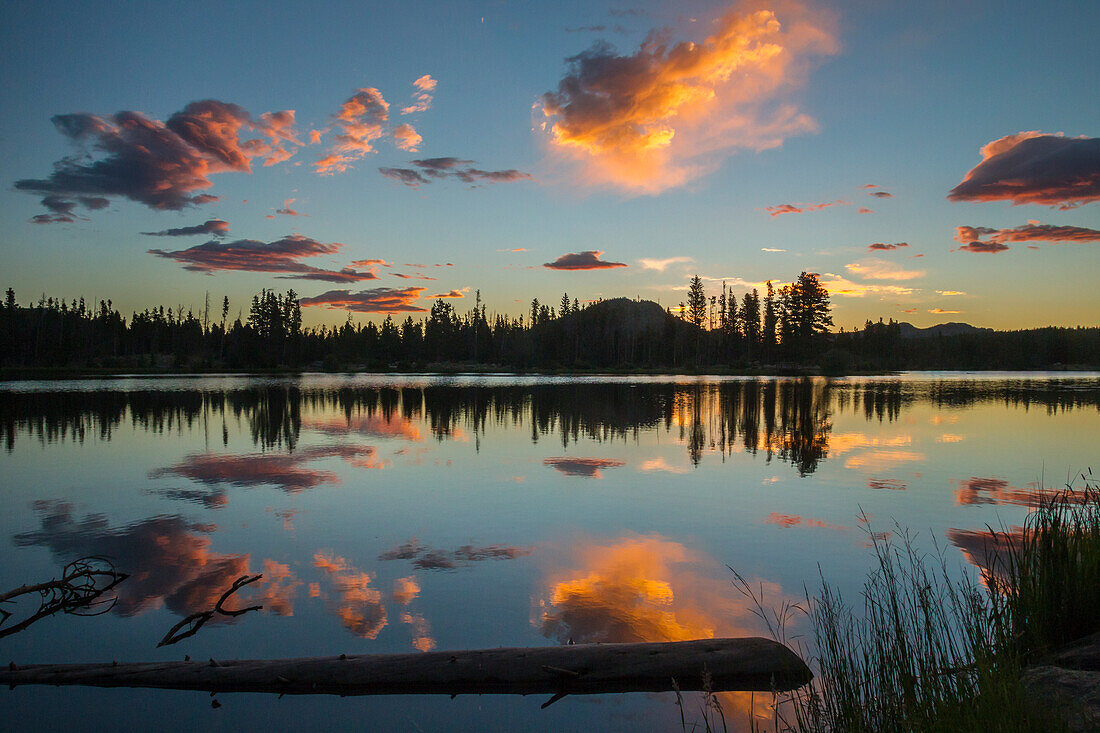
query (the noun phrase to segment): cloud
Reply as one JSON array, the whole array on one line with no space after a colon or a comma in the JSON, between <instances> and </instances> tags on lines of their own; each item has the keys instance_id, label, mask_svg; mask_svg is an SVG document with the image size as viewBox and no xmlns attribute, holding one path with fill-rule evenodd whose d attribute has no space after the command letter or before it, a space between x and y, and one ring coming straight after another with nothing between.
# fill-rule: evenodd
<instances>
[{"instance_id":1,"label":"cloud","mask_svg":"<svg viewBox=\"0 0 1100 733\"><path fill-rule=\"evenodd\" d=\"M998 253L1009 249L1005 242L1031 242L1035 241L1083 243L1088 242L1100 242L1100 230L1073 226L1042 224L1031 220L1028 224L1012 228L997 229L986 227L960 226L956 228L955 240L964 245L956 249L974 252Z\"/></svg>"},{"instance_id":2,"label":"cloud","mask_svg":"<svg viewBox=\"0 0 1100 733\"><path fill-rule=\"evenodd\" d=\"M680 474L684 474L692 472L692 466L676 466L669 464L663 456L645 460L639 465L638 469L645 472L658 471Z\"/></svg>"},{"instance_id":3,"label":"cloud","mask_svg":"<svg viewBox=\"0 0 1100 733\"><path fill-rule=\"evenodd\" d=\"M348 631L361 638L375 639L387 623L387 615L381 590L371 587L373 576L357 569L340 556L319 552L314 554L314 566L324 571L332 586L335 597L327 600L326 604L330 612L337 616Z\"/></svg>"},{"instance_id":4,"label":"cloud","mask_svg":"<svg viewBox=\"0 0 1100 733\"><path fill-rule=\"evenodd\" d=\"M98 210L109 206L109 200L103 197L79 196L74 200L67 199L61 196L51 194L44 197L41 202L51 213L35 215L29 221L36 224L73 223L77 218L87 219L75 214L74 210L78 203L88 210Z\"/></svg>"},{"instance_id":5,"label":"cloud","mask_svg":"<svg viewBox=\"0 0 1100 733\"><path fill-rule=\"evenodd\" d=\"M803 519L802 515L790 515L773 512L765 519L765 524L775 524L783 528L801 527L830 529L843 531L849 528L843 526L830 524L822 520L814 518Z\"/></svg>"},{"instance_id":6,"label":"cloud","mask_svg":"<svg viewBox=\"0 0 1100 733\"><path fill-rule=\"evenodd\" d=\"M391 439L418 441L422 440L419 429L414 422L395 413L387 415L360 415L332 417L332 418L303 419L302 427L330 435L341 435L356 434Z\"/></svg>"},{"instance_id":7,"label":"cloud","mask_svg":"<svg viewBox=\"0 0 1100 733\"><path fill-rule=\"evenodd\" d=\"M860 207L857 212L857 213L862 214L870 214L875 212L873 210L866 207Z\"/></svg>"},{"instance_id":8,"label":"cloud","mask_svg":"<svg viewBox=\"0 0 1100 733\"><path fill-rule=\"evenodd\" d=\"M566 60L570 68L555 90L542 95L537 107L545 119L542 126L551 150L576 165L581 183L612 186L639 193L654 194L715 170L724 158L737 149L762 150L778 147L790 136L816 131L817 123L788 100L791 91L803 84L814 59L839 51L829 16L793 1L779 14L766 9L747 13L731 10L713 23L714 33L703 40L672 43L667 30L653 31L632 55L620 55L604 41Z\"/></svg>"},{"instance_id":9,"label":"cloud","mask_svg":"<svg viewBox=\"0 0 1100 733\"><path fill-rule=\"evenodd\" d=\"M867 194L869 195L878 198L884 199L893 198L892 194L885 191L874 191Z\"/></svg>"},{"instance_id":10,"label":"cloud","mask_svg":"<svg viewBox=\"0 0 1100 733\"><path fill-rule=\"evenodd\" d=\"M392 267L392 264L382 259L373 258L371 259L356 260L351 262L351 266L362 267L373 267L377 265L380 265L387 268Z\"/></svg>"},{"instance_id":11,"label":"cloud","mask_svg":"<svg viewBox=\"0 0 1100 733\"><path fill-rule=\"evenodd\" d=\"M657 259L645 258L637 260L640 266L644 269L654 270L662 272L670 265L675 264L688 263L693 261L693 258L685 256L680 256L662 259Z\"/></svg>"},{"instance_id":12,"label":"cloud","mask_svg":"<svg viewBox=\"0 0 1100 733\"><path fill-rule=\"evenodd\" d=\"M282 276L286 279L303 279L333 282L350 282L377 279L375 272L360 272L346 267L339 271L325 270L300 263L300 259L322 255L335 254L343 245L336 243L322 243L300 234L292 234L269 243L244 239L227 242L214 240L184 250L170 251L155 249L147 250L151 254L181 262L186 270L208 273L231 270L255 272L288 273Z\"/></svg>"},{"instance_id":13,"label":"cloud","mask_svg":"<svg viewBox=\"0 0 1100 733\"><path fill-rule=\"evenodd\" d=\"M446 292L429 295L424 297L431 299L463 298L470 288L469 287L462 289L453 289ZM435 278L426 278L430 280Z\"/></svg>"},{"instance_id":14,"label":"cloud","mask_svg":"<svg viewBox=\"0 0 1100 733\"><path fill-rule=\"evenodd\" d=\"M377 456L376 448L368 446L343 445L339 446L317 446L299 450L292 454L265 453L259 454L222 454L206 453L189 455L179 463L150 471L148 477L178 476L208 486L234 486L238 487L273 486L291 494L328 484L340 484L339 478L334 472L304 465L337 456L356 466L365 467Z\"/></svg>"},{"instance_id":15,"label":"cloud","mask_svg":"<svg viewBox=\"0 0 1100 733\"><path fill-rule=\"evenodd\" d=\"M83 113L56 115L51 119L58 131L79 148L79 152L55 162L53 172L45 179L22 179L15 182L15 189L54 196L54 206L76 199L89 209L104 208L109 196L128 199L155 209L176 210L217 200L215 196L199 192L212 187L209 175L231 171L251 173L251 159L262 158L267 166L289 158L300 143L295 136L293 111L266 113L256 119L238 105L212 100L192 102L163 122L129 110L106 116ZM263 137L241 140L241 132L257 132Z\"/></svg>"},{"instance_id":16,"label":"cloud","mask_svg":"<svg viewBox=\"0 0 1100 733\"><path fill-rule=\"evenodd\" d=\"M591 458L550 457L543 460L544 465L552 466L561 473L567 476L598 479L602 478L601 470L625 465L624 462L615 459Z\"/></svg>"},{"instance_id":17,"label":"cloud","mask_svg":"<svg viewBox=\"0 0 1100 733\"><path fill-rule=\"evenodd\" d=\"M319 175L330 175L348 170L352 164L374 150L372 143L383 136L388 118L389 105L377 88L361 88L343 103L333 118L333 125L337 131L334 142L323 157L313 163Z\"/></svg>"},{"instance_id":18,"label":"cloud","mask_svg":"<svg viewBox=\"0 0 1100 733\"><path fill-rule=\"evenodd\" d=\"M494 560L510 560L530 555L533 551L529 548L497 544L480 547L469 545L462 546L453 551L443 550L420 544L415 538L377 556L379 561L411 560L414 567L424 570L450 570L469 566L473 563Z\"/></svg>"},{"instance_id":19,"label":"cloud","mask_svg":"<svg viewBox=\"0 0 1100 733\"><path fill-rule=\"evenodd\" d=\"M498 249L495 251L499 252L516 253L529 251L525 248L521 247L513 248Z\"/></svg>"},{"instance_id":20,"label":"cloud","mask_svg":"<svg viewBox=\"0 0 1100 733\"><path fill-rule=\"evenodd\" d=\"M625 263L606 261L599 259L603 252L590 250L581 252L565 254L550 263L544 263L543 267L550 269L563 270L582 270L605 269L621 267L628 267Z\"/></svg>"},{"instance_id":21,"label":"cloud","mask_svg":"<svg viewBox=\"0 0 1100 733\"><path fill-rule=\"evenodd\" d=\"M906 270L893 263L877 259L872 259L862 263L850 263L845 266L848 271L860 277L867 279L902 281L917 279L925 276L926 272L921 270Z\"/></svg>"},{"instance_id":22,"label":"cloud","mask_svg":"<svg viewBox=\"0 0 1100 733\"><path fill-rule=\"evenodd\" d=\"M878 295L907 296L916 293L916 289L902 286L865 283L857 283L837 274L829 273L824 273L821 283L831 295L846 297L864 297L868 295Z\"/></svg>"},{"instance_id":23,"label":"cloud","mask_svg":"<svg viewBox=\"0 0 1100 733\"><path fill-rule=\"evenodd\" d=\"M108 557L119 571L128 573L130 577L116 588L118 600L111 611L127 618L162 606L181 616L212 608L220 596L238 577L248 574L249 555L229 555L212 552L209 534L215 526L190 523L178 515L154 517L112 529L103 515L93 514L78 520L73 514L73 507L65 502L35 501L35 509L40 514L41 530L17 534L12 538L16 547L39 546L48 547L55 555L67 561L75 557L94 555Z\"/></svg>"},{"instance_id":24,"label":"cloud","mask_svg":"<svg viewBox=\"0 0 1100 733\"><path fill-rule=\"evenodd\" d=\"M765 247L760 249L762 252L775 253L779 253L786 252L786 249Z\"/></svg>"},{"instance_id":25,"label":"cloud","mask_svg":"<svg viewBox=\"0 0 1100 733\"><path fill-rule=\"evenodd\" d=\"M184 227L167 229L157 232L142 232L141 234L148 236L186 236L204 234L219 237L228 235L229 231L229 223L223 220L215 219L211 219L199 225Z\"/></svg>"},{"instance_id":26,"label":"cloud","mask_svg":"<svg viewBox=\"0 0 1100 733\"><path fill-rule=\"evenodd\" d=\"M299 301L302 306L324 305L330 308L365 313L423 312L427 309L413 304L427 288L419 287L395 288L381 287L353 293L347 290L331 290L316 296L303 298Z\"/></svg>"},{"instance_id":27,"label":"cloud","mask_svg":"<svg viewBox=\"0 0 1100 733\"><path fill-rule=\"evenodd\" d=\"M417 146L422 142L422 138L412 126L408 124L402 124L396 127L393 134L396 146L402 150L413 152L417 152Z\"/></svg>"},{"instance_id":28,"label":"cloud","mask_svg":"<svg viewBox=\"0 0 1100 733\"><path fill-rule=\"evenodd\" d=\"M433 100L432 93L437 85L437 80L433 79L430 75L423 75L414 81L413 84L417 91L413 94L413 103L401 109L401 115L427 111L430 107Z\"/></svg>"},{"instance_id":29,"label":"cloud","mask_svg":"<svg viewBox=\"0 0 1100 733\"><path fill-rule=\"evenodd\" d=\"M795 213L806 213L818 211L836 205L849 205L850 202L838 199L839 200L817 204L783 204L764 207L769 214L773 218L782 214Z\"/></svg>"},{"instance_id":30,"label":"cloud","mask_svg":"<svg viewBox=\"0 0 1100 733\"><path fill-rule=\"evenodd\" d=\"M276 214L295 216L306 216L289 207L297 199L293 198L289 198L284 201L283 207L275 210Z\"/></svg>"},{"instance_id":31,"label":"cloud","mask_svg":"<svg viewBox=\"0 0 1100 733\"><path fill-rule=\"evenodd\" d=\"M588 26L566 27L565 30L567 33L586 32L605 32L608 28L604 25L592 25Z\"/></svg>"},{"instance_id":32,"label":"cloud","mask_svg":"<svg viewBox=\"0 0 1100 733\"><path fill-rule=\"evenodd\" d=\"M378 169L381 174L413 188L446 178L454 178L470 184L485 182L489 183L510 182L532 179L531 175L514 169L491 171L471 167L476 162L449 156L409 161L416 168L402 168L382 167Z\"/></svg>"},{"instance_id":33,"label":"cloud","mask_svg":"<svg viewBox=\"0 0 1100 733\"><path fill-rule=\"evenodd\" d=\"M937 290L936 293L942 296L962 296L967 294L963 291L943 290Z\"/></svg>"},{"instance_id":34,"label":"cloud","mask_svg":"<svg viewBox=\"0 0 1100 733\"><path fill-rule=\"evenodd\" d=\"M927 311L931 314L958 314L962 312L957 310L946 310L942 308L937 307L937 308L930 309Z\"/></svg>"},{"instance_id":35,"label":"cloud","mask_svg":"<svg viewBox=\"0 0 1100 733\"><path fill-rule=\"evenodd\" d=\"M891 243L881 243L877 242L869 245L868 248L871 251L890 251L909 246L907 242Z\"/></svg>"},{"instance_id":36,"label":"cloud","mask_svg":"<svg viewBox=\"0 0 1100 733\"><path fill-rule=\"evenodd\" d=\"M948 193L948 199L955 201L983 201L1006 200L1014 204L1042 204L1067 209L1100 200L1100 138L1068 138L1060 134L1047 134L1037 131L1026 131L1006 136L981 147L982 161L967 173L962 181Z\"/></svg>"}]
</instances>

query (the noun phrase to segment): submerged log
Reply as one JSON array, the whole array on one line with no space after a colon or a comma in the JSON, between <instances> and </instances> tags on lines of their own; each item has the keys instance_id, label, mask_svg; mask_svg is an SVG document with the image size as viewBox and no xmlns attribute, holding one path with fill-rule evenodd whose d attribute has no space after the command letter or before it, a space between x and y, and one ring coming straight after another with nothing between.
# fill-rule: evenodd
<instances>
[{"instance_id":1,"label":"submerged log","mask_svg":"<svg viewBox=\"0 0 1100 733\"><path fill-rule=\"evenodd\" d=\"M645 691L699 690L708 685L711 691L788 691L809 682L813 675L802 660L785 646L765 638L735 638L656 643L581 644L568 646L375 655L342 655L338 657L232 661L33 665L0 667L0 684L14 685L35 684L176 689L218 692L361 695L388 694L532 694L572 695Z\"/></svg>"}]
</instances>

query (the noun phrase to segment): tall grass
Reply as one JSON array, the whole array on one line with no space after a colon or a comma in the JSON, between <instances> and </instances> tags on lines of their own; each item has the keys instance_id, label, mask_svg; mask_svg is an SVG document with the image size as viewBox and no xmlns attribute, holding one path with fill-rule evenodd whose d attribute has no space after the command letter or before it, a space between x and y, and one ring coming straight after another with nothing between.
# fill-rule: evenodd
<instances>
[{"instance_id":1,"label":"tall grass","mask_svg":"<svg viewBox=\"0 0 1100 733\"><path fill-rule=\"evenodd\" d=\"M818 674L811 685L778 700L774 722L775 731L850 731L854 733L905 731L1069 731L1067 716L1078 714L1072 709L1035 700L1020 684L1023 665L1070 641L1100 630L1100 493L1090 471L1081 490L1067 489L1042 500L1019 531L990 529L989 557L982 571L982 581L952 579L942 548L928 555L916 549L915 537L900 529L897 542L871 534L876 563L863 586L860 615L823 577L819 594L805 603L816 651L808 661Z\"/></svg>"}]
</instances>

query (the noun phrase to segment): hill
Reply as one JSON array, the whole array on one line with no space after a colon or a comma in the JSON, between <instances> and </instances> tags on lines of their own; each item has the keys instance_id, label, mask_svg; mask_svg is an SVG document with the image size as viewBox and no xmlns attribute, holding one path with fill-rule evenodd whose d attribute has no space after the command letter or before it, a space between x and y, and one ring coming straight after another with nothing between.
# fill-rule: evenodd
<instances>
[{"instance_id":1,"label":"hill","mask_svg":"<svg viewBox=\"0 0 1100 733\"><path fill-rule=\"evenodd\" d=\"M984 333L993 333L993 329L987 328L975 327L967 323L953 322L937 324L927 328L918 328L907 322L899 322L901 338L924 338L938 336L969 335Z\"/></svg>"}]
</instances>

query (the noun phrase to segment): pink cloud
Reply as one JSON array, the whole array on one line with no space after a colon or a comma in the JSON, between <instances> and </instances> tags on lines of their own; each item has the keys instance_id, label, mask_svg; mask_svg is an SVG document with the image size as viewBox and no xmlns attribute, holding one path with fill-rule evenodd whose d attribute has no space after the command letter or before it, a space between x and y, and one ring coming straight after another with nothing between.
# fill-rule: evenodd
<instances>
[{"instance_id":1,"label":"pink cloud","mask_svg":"<svg viewBox=\"0 0 1100 733\"><path fill-rule=\"evenodd\" d=\"M656 193L712 171L736 149L763 150L780 146L787 137L817 131L816 122L790 102L789 91L803 84L815 59L839 51L831 15L791 1L778 10L729 11L710 25L714 32L703 40L671 43L668 31L652 32L632 55L618 55L607 43L599 43L569 59L570 68L555 90L542 95L539 108L545 119L541 126L551 150L575 167L580 183L619 187L641 193Z\"/></svg>"},{"instance_id":2,"label":"pink cloud","mask_svg":"<svg viewBox=\"0 0 1100 733\"><path fill-rule=\"evenodd\" d=\"M552 262L543 264L544 268L559 270L584 270L605 269L621 267L628 267L625 263L607 261L599 259L604 252L591 250L575 253L564 254Z\"/></svg>"},{"instance_id":3,"label":"pink cloud","mask_svg":"<svg viewBox=\"0 0 1100 733\"><path fill-rule=\"evenodd\" d=\"M230 172L251 172L251 160L262 157L266 166L289 158L298 143L293 129L294 111L266 113L256 119L238 105L212 100L193 102L163 122L129 110L106 116L78 113L53 116L52 120L58 131L81 149L82 155L68 156L55 163L53 172L46 179L22 179L15 182L15 189L47 195L43 202L52 212L53 221L63 221L76 201L93 210L105 207L109 197L128 199L155 209L179 210L187 206L217 201L217 197L201 192L211 187L211 174ZM257 132L261 137L241 140L242 133ZM58 210L69 204L68 213ZM51 215L41 215L45 224Z\"/></svg>"},{"instance_id":4,"label":"pink cloud","mask_svg":"<svg viewBox=\"0 0 1100 733\"><path fill-rule=\"evenodd\" d=\"M393 288L381 287L353 293L347 290L331 290L316 296L300 299L301 305L306 307L315 305L326 306L333 309L367 313L423 312L427 309L414 304L426 288L421 287Z\"/></svg>"},{"instance_id":5,"label":"pink cloud","mask_svg":"<svg viewBox=\"0 0 1100 733\"><path fill-rule=\"evenodd\" d=\"M435 89L437 85L437 80L433 79L430 75L424 75L413 81L413 86L417 90L413 95L413 103L401 109L401 114L409 114L419 112L427 111L431 106L433 99L432 93Z\"/></svg>"},{"instance_id":6,"label":"pink cloud","mask_svg":"<svg viewBox=\"0 0 1100 733\"><path fill-rule=\"evenodd\" d=\"M806 213L818 211L836 205L850 205L849 201L839 200L817 204L783 204L764 207L769 214L773 218L782 214L795 213Z\"/></svg>"},{"instance_id":7,"label":"pink cloud","mask_svg":"<svg viewBox=\"0 0 1100 733\"><path fill-rule=\"evenodd\" d=\"M229 234L229 223L223 220L215 219L211 219L199 225L184 227L167 229L157 232L142 232L143 235L150 236L174 236L209 235L217 237L221 237Z\"/></svg>"},{"instance_id":8,"label":"pink cloud","mask_svg":"<svg viewBox=\"0 0 1100 733\"><path fill-rule=\"evenodd\" d=\"M965 245L957 249L975 252L1000 252L1008 249L1006 242L1030 242L1035 241L1083 243L1090 242L1100 242L1100 230L1071 226L1043 224L1032 221L1027 224L1013 228L998 229L986 227L959 226L956 230L955 240Z\"/></svg>"},{"instance_id":9,"label":"pink cloud","mask_svg":"<svg viewBox=\"0 0 1100 733\"><path fill-rule=\"evenodd\" d=\"M421 136L410 124L401 124L395 128L393 134L396 146L402 150L416 152L418 145L423 141Z\"/></svg>"},{"instance_id":10,"label":"pink cloud","mask_svg":"<svg viewBox=\"0 0 1100 733\"><path fill-rule=\"evenodd\" d=\"M868 249L872 251L891 251L910 246L906 242L894 243L876 243L869 244Z\"/></svg>"},{"instance_id":11,"label":"pink cloud","mask_svg":"<svg viewBox=\"0 0 1100 733\"><path fill-rule=\"evenodd\" d=\"M952 201L985 201L1006 200L1015 204L1042 204L1068 209L1100 200L1100 138L1068 138L1060 134L1053 135L1035 131L1026 131L1006 136L985 145L981 150L982 159L947 196Z\"/></svg>"},{"instance_id":12,"label":"pink cloud","mask_svg":"<svg viewBox=\"0 0 1100 733\"><path fill-rule=\"evenodd\" d=\"M155 249L147 250L151 254L180 262L187 270L208 273L233 270L255 272L286 273L285 278L346 282L376 279L374 272L360 272L347 268L337 271L320 269L300 262L303 258L335 254L343 245L336 243L323 243L300 234L292 234L269 243L244 239L227 242L214 240L184 250L170 251Z\"/></svg>"}]
</instances>

